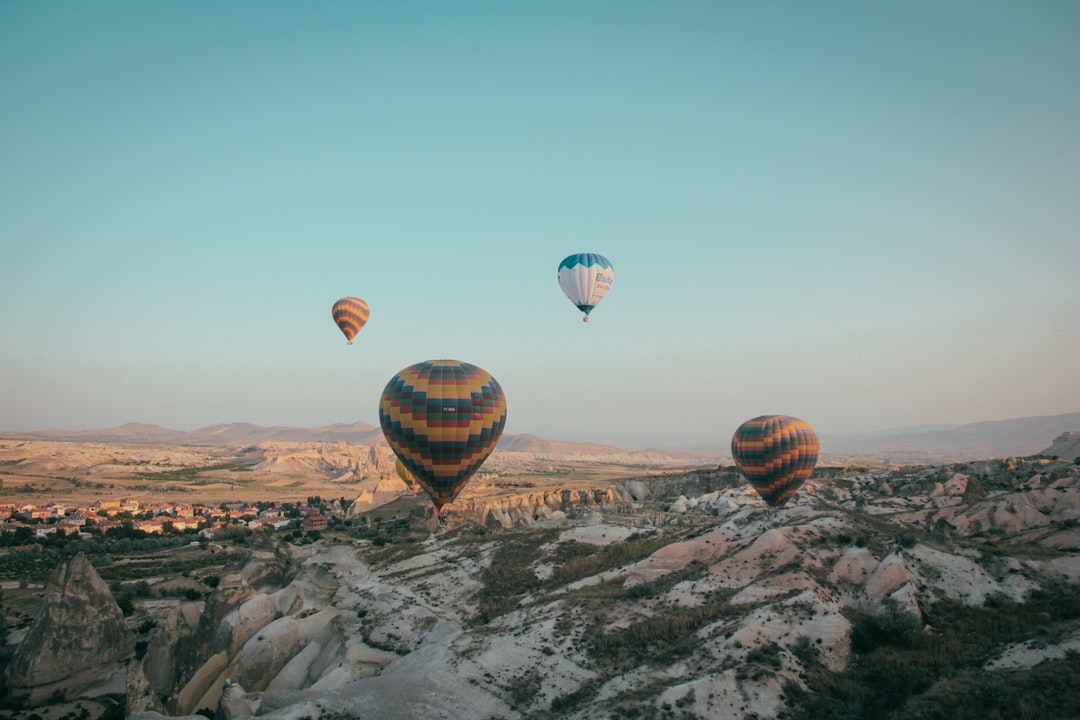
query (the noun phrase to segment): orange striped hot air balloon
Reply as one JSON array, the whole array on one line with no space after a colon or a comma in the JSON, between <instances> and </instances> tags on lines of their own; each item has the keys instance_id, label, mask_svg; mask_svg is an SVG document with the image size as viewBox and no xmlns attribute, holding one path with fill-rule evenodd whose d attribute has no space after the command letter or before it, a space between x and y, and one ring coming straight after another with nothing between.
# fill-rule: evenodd
<instances>
[{"instance_id":1,"label":"orange striped hot air balloon","mask_svg":"<svg viewBox=\"0 0 1080 720\"><path fill-rule=\"evenodd\" d=\"M769 506L778 508L793 496L811 474L817 462L820 442L811 426L800 419L785 415L763 415L744 422L736 431L730 443L735 464Z\"/></svg>"},{"instance_id":2,"label":"orange striped hot air balloon","mask_svg":"<svg viewBox=\"0 0 1080 720\"><path fill-rule=\"evenodd\" d=\"M370 312L368 304L364 300L354 297L343 297L334 303L332 310L333 319L346 338L349 345L353 344L353 339L368 320Z\"/></svg>"}]
</instances>

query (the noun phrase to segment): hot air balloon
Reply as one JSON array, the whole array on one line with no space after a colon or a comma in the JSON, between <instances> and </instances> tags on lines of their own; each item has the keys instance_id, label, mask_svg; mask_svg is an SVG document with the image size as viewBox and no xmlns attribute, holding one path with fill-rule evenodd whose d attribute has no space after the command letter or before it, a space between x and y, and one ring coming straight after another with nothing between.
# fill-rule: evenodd
<instances>
[{"instance_id":1,"label":"hot air balloon","mask_svg":"<svg viewBox=\"0 0 1080 720\"><path fill-rule=\"evenodd\" d=\"M802 420L786 415L763 415L744 422L736 431L730 443L735 464L769 506L780 507L795 494L812 472L818 459L819 441L812 427Z\"/></svg>"},{"instance_id":2,"label":"hot air balloon","mask_svg":"<svg viewBox=\"0 0 1080 720\"><path fill-rule=\"evenodd\" d=\"M398 475L405 483L415 496L419 488L419 485L411 472L402 462L400 458L397 458L396 463L396 470Z\"/></svg>"},{"instance_id":3,"label":"hot air balloon","mask_svg":"<svg viewBox=\"0 0 1080 720\"><path fill-rule=\"evenodd\" d=\"M334 303L332 310L333 319L345 336L349 345L353 344L353 339L359 331L367 322L370 314L369 307L364 300L354 297L343 297Z\"/></svg>"},{"instance_id":4,"label":"hot air balloon","mask_svg":"<svg viewBox=\"0 0 1080 720\"><path fill-rule=\"evenodd\" d=\"M578 253L566 257L560 264L558 270L558 279L560 287L574 305L585 313L584 322L589 322L589 313L603 298L610 289L614 278L614 267L604 256L593 253Z\"/></svg>"},{"instance_id":5,"label":"hot air balloon","mask_svg":"<svg viewBox=\"0 0 1080 720\"><path fill-rule=\"evenodd\" d=\"M497 381L486 371L472 364L455 360L431 360L412 365L400 371L387 384L381 396L379 408L380 425L391 449L431 498L437 512L446 504L452 502L495 447L505 427L507 407L505 395Z\"/></svg>"}]
</instances>

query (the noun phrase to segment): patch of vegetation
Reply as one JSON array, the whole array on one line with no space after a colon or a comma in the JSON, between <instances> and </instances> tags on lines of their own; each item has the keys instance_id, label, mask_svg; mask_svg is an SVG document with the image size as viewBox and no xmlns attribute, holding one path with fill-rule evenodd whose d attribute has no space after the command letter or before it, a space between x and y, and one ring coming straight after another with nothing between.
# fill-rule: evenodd
<instances>
[{"instance_id":1,"label":"patch of vegetation","mask_svg":"<svg viewBox=\"0 0 1080 720\"><path fill-rule=\"evenodd\" d=\"M676 659L688 656L700 648L697 631L716 620L737 616L744 612L746 608L736 608L727 603L727 597L721 597L699 606L670 608L627 627L596 635L588 649L589 655L599 666L629 668L645 663L668 664Z\"/></svg>"},{"instance_id":2,"label":"patch of vegetation","mask_svg":"<svg viewBox=\"0 0 1080 720\"><path fill-rule=\"evenodd\" d=\"M158 472L139 472L134 475L140 479L155 480L173 480L189 482L196 480L203 472L223 471L238 472L251 471L251 466L242 464L227 463L205 466L186 467Z\"/></svg>"},{"instance_id":3,"label":"patch of vegetation","mask_svg":"<svg viewBox=\"0 0 1080 720\"><path fill-rule=\"evenodd\" d=\"M1005 537L996 532L998 528L991 529L974 534L971 539L978 549L992 556L1007 559L1030 560L1048 560L1060 557L1070 556L1072 552L1065 548L1058 548L1035 542L1028 541L1022 537L1016 538Z\"/></svg>"},{"instance_id":4,"label":"patch of vegetation","mask_svg":"<svg viewBox=\"0 0 1080 720\"><path fill-rule=\"evenodd\" d=\"M483 587L477 594L478 612L473 622L482 625L513 609L524 596L539 589L542 585L533 567L535 562L543 556L543 545L557 538L557 531L534 532L501 536L492 553L490 564L481 575Z\"/></svg>"},{"instance_id":5,"label":"patch of vegetation","mask_svg":"<svg viewBox=\"0 0 1080 720\"><path fill-rule=\"evenodd\" d=\"M629 537L624 541L601 546L573 541L560 544L551 560L557 566L551 578L544 584L548 587L562 586L599 573L631 564L645 558L671 542L671 538L636 536Z\"/></svg>"},{"instance_id":6,"label":"patch of vegetation","mask_svg":"<svg viewBox=\"0 0 1080 720\"><path fill-rule=\"evenodd\" d=\"M968 606L956 601L941 600L926 610L925 617L933 632L922 632L921 623L895 606L888 606L878 615L852 615L852 663L844 673L828 672L806 646L795 654L805 663L807 691L790 684L784 689L790 705L782 717L788 720L843 720L867 717L895 720L1030 718L1044 720L1073 718L1080 703L1080 689L1073 680L1080 675L1080 655L1072 653L1060 660L1046 661L1029 670L1005 672L984 669L985 664L1010 643L1041 639L1051 642L1074 630L1080 618L1080 597L1071 586L1062 586L1032 593L1025 603L1017 603L995 596L982 607Z\"/></svg>"},{"instance_id":7,"label":"patch of vegetation","mask_svg":"<svg viewBox=\"0 0 1080 720\"><path fill-rule=\"evenodd\" d=\"M1080 677L1080 653L1072 652L1063 659L1044 662L1023 673L965 671L935 685L923 695L909 702L906 717L916 720L1011 720L1015 718L1037 718L1044 720L1076 718L1076 710L1080 705L1080 691L1076 690L1076 678Z\"/></svg>"},{"instance_id":8,"label":"patch of vegetation","mask_svg":"<svg viewBox=\"0 0 1080 720\"><path fill-rule=\"evenodd\" d=\"M565 593L565 597L576 601L609 600L628 598L629 589L624 586L625 578L617 577L576 588ZM636 592L647 593L647 589Z\"/></svg>"},{"instance_id":9,"label":"patch of vegetation","mask_svg":"<svg viewBox=\"0 0 1080 720\"><path fill-rule=\"evenodd\" d=\"M609 700L613 717L622 718L629 720L665 720L679 718L698 718L698 715L685 713L675 714L675 709L668 703L663 703L659 708L655 704L656 699L676 680L672 679L664 680L654 679L642 685L621 691ZM680 710L694 702L694 692L692 688L686 695L676 701L676 705Z\"/></svg>"},{"instance_id":10,"label":"patch of vegetation","mask_svg":"<svg viewBox=\"0 0 1080 720\"><path fill-rule=\"evenodd\" d=\"M540 690L542 686L542 679L539 672L534 667L515 677L506 688L509 695L511 709L522 709L528 706L531 701Z\"/></svg>"},{"instance_id":11,"label":"patch of vegetation","mask_svg":"<svg viewBox=\"0 0 1080 720\"><path fill-rule=\"evenodd\" d=\"M554 699L551 704L548 718L560 718L594 699L601 683L597 678L584 683L575 691Z\"/></svg>"},{"instance_id":12,"label":"patch of vegetation","mask_svg":"<svg viewBox=\"0 0 1080 720\"><path fill-rule=\"evenodd\" d=\"M155 553L140 556L134 555L125 559L123 563L99 564L95 562L95 569L105 582L120 581L128 581L158 575L170 576L181 575L190 575L194 571L210 568L218 568L233 557L211 554L201 554L197 557L188 559L172 558Z\"/></svg>"},{"instance_id":13,"label":"patch of vegetation","mask_svg":"<svg viewBox=\"0 0 1080 720\"><path fill-rule=\"evenodd\" d=\"M364 561L374 566L384 566L403 561L428 551L428 549L414 537L389 537L377 534L372 540L372 544L376 549L371 550L363 556Z\"/></svg>"}]
</instances>

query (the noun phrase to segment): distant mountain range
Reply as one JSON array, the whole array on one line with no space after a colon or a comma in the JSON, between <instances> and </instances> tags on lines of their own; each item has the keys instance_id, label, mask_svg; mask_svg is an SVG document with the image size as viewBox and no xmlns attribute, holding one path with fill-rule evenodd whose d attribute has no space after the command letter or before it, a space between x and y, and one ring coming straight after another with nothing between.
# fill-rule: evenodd
<instances>
[{"instance_id":1,"label":"distant mountain range","mask_svg":"<svg viewBox=\"0 0 1080 720\"><path fill-rule=\"evenodd\" d=\"M1026 456L1047 452L1058 437L1067 432L1080 430L1080 411L1061 415L1032 417L949 426L923 426L857 434L841 435L822 438L823 450L833 454L847 454L855 456L874 456L891 455L897 457L920 455L928 459L963 461L995 457Z\"/></svg>"},{"instance_id":2,"label":"distant mountain range","mask_svg":"<svg viewBox=\"0 0 1080 720\"><path fill-rule=\"evenodd\" d=\"M277 441L286 442L322 442L343 441L359 444L385 443L381 429L364 422L339 423L311 428L284 426L263 426L251 423L234 423L213 425L191 431L176 430L153 424L129 423L112 428L89 430L61 430L51 429L22 432L2 432L0 437L26 439L96 442L141 443L169 445L188 445L231 446Z\"/></svg>"},{"instance_id":3,"label":"distant mountain range","mask_svg":"<svg viewBox=\"0 0 1080 720\"><path fill-rule=\"evenodd\" d=\"M263 426L251 423L234 423L214 425L191 431L176 430L153 424L129 423L112 428L89 430L66 430L50 429L19 432L0 432L0 438L66 441L128 443L230 447L268 442L328 442L341 441L361 445L386 444L381 428L362 422L356 422L351 424L339 423L311 428L284 426ZM503 434L498 446L500 450L510 452L525 452L553 456L580 456L625 454L627 449L609 445L553 440L529 434Z\"/></svg>"},{"instance_id":4,"label":"distant mountain range","mask_svg":"<svg viewBox=\"0 0 1080 720\"><path fill-rule=\"evenodd\" d=\"M1080 431L1080 412L1066 414L982 422L955 426L941 425L900 428L876 432L821 437L823 455L835 458L871 458L880 462L958 461L997 457L1034 455L1048 451L1056 439L1064 433ZM93 430L37 430L21 432L0 432L0 438L181 445L234 446L276 441L285 442L323 442L342 441L358 444L385 444L381 429L368 423L356 422L351 424L339 423L310 428L283 426L263 426L250 423L217 424L191 431L176 430L153 424L128 423L117 427ZM499 449L510 452L529 452L547 455L602 455L625 450L609 445L553 440L529 434L506 435L500 440Z\"/></svg>"}]
</instances>

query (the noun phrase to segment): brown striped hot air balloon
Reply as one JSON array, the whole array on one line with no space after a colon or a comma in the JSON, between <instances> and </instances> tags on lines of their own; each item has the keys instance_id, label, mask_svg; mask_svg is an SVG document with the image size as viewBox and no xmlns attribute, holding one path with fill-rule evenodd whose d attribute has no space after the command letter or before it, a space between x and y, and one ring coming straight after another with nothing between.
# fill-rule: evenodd
<instances>
[{"instance_id":1,"label":"brown striped hot air balloon","mask_svg":"<svg viewBox=\"0 0 1080 720\"><path fill-rule=\"evenodd\" d=\"M785 415L763 415L747 421L736 430L731 443L732 454L735 464L769 506L780 507L794 495L813 471L819 455L819 441L811 426L800 419Z\"/></svg>"},{"instance_id":2,"label":"brown striped hot air balloon","mask_svg":"<svg viewBox=\"0 0 1080 720\"><path fill-rule=\"evenodd\" d=\"M364 300L354 297L344 297L335 302L332 309L332 315L335 322L346 338L349 345L353 344L353 339L368 320L370 312L367 304Z\"/></svg>"}]
</instances>

